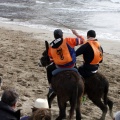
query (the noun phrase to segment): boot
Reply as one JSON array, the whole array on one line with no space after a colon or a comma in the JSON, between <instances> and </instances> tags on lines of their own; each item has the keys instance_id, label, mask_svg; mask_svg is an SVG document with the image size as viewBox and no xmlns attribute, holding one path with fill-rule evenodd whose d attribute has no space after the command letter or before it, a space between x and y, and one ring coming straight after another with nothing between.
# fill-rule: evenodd
<instances>
[{"instance_id":1,"label":"boot","mask_svg":"<svg viewBox=\"0 0 120 120\"><path fill-rule=\"evenodd\" d=\"M49 108L51 108L51 104L56 95L53 89L52 89L50 86L49 91L47 95L47 97Z\"/></svg>"}]
</instances>

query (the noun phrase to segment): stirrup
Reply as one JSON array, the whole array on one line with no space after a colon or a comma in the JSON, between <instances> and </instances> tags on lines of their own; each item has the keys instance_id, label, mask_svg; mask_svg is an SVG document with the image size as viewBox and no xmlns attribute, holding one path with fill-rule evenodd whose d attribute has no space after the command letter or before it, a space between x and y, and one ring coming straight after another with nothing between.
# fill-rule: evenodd
<instances>
[{"instance_id":1,"label":"stirrup","mask_svg":"<svg viewBox=\"0 0 120 120\"><path fill-rule=\"evenodd\" d=\"M47 97L50 98L54 92L55 91L51 88L49 88L49 93L48 91Z\"/></svg>"},{"instance_id":2,"label":"stirrup","mask_svg":"<svg viewBox=\"0 0 120 120\"><path fill-rule=\"evenodd\" d=\"M48 91L47 97L49 108L51 108L51 104L53 100L56 95L53 89L51 88L49 88L49 93Z\"/></svg>"}]
</instances>

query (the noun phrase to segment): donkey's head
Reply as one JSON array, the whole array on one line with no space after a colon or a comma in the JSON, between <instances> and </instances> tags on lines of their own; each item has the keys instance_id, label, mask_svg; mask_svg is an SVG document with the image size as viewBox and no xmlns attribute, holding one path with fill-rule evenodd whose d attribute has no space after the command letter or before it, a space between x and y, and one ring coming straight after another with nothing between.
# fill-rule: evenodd
<instances>
[{"instance_id":1,"label":"donkey's head","mask_svg":"<svg viewBox=\"0 0 120 120\"><path fill-rule=\"evenodd\" d=\"M48 66L51 62L48 55L47 56L47 51L45 50L42 54L42 58L41 56L39 65L40 67L44 67Z\"/></svg>"}]
</instances>

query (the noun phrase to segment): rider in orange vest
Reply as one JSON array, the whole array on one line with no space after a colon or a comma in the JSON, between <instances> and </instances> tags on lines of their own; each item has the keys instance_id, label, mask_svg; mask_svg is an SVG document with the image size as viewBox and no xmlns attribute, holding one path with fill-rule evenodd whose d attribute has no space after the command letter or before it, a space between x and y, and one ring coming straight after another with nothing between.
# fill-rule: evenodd
<instances>
[{"instance_id":1,"label":"rider in orange vest","mask_svg":"<svg viewBox=\"0 0 120 120\"><path fill-rule=\"evenodd\" d=\"M88 38L87 42L86 42L76 50L76 57L80 55L83 55L83 61L84 59L83 65L78 68L79 73L85 78L90 76L96 73L99 67L99 63L101 63L103 59L103 50L100 44L96 38L95 39L96 35L96 34L94 30L89 30L87 33L87 40ZM73 29L73 34L76 34L74 35L79 36L79 34L74 30Z\"/></svg>"},{"instance_id":2,"label":"rider in orange vest","mask_svg":"<svg viewBox=\"0 0 120 120\"><path fill-rule=\"evenodd\" d=\"M76 60L76 54L74 48L74 47L78 45L83 44L85 39L84 40L83 36L80 36L76 38L67 38L63 39L63 34L62 30L58 29L57 28L54 32L54 36L55 40L53 40L50 44L48 52L48 55L53 62L47 67L47 74L48 82L50 86L50 89L51 87L52 71L56 69L57 68L71 68L75 66ZM48 95L51 91L51 88L50 90L49 88L49 92Z\"/></svg>"}]
</instances>

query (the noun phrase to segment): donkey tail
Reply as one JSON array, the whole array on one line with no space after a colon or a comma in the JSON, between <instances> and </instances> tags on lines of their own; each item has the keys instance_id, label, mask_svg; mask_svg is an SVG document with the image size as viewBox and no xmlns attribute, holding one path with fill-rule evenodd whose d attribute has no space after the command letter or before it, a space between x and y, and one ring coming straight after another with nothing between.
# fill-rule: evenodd
<instances>
[{"instance_id":1,"label":"donkey tail","mask_svg":"<svg viewBox=\"0 0 120 120\"><path fill-rule=\"evenodd\" d=\"M77 87L74 89L71 100L70 101L71 109L70 107L69 119L71 120L74 114L75 108L76 110L78 96L78 84Z\"/></svg>"}]
</instances>

